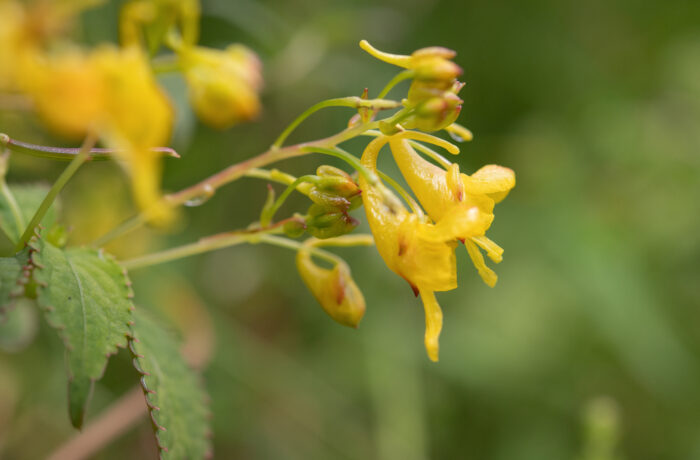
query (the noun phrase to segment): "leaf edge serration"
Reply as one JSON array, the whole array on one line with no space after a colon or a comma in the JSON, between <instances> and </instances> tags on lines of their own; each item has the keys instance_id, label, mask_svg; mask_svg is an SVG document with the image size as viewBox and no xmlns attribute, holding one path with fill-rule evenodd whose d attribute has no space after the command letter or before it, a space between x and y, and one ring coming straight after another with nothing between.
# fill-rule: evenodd
<instances>
[{"instance_id":1,"label":"leaf edge serration","mask_svg":"<svg viewBox=\"0 0 700 460\"><path fill-rule=\"evenodd\" d=\"M110 358L118 353L120 349L126 349L132 336L133 317L131 314L134 310L132 284L125 269L119 264L116 258L102 249L82 248L92 251L99 257L109 260L121 269L125 294L125 298L128 302L131 319L125 324L126 328L123 342L113 343L104 354L105 359L98 376L89 378L90 385L84 406L79 414L74 413L70 399L70 389L75 377L72 373L68 359L66 359L66 369L68 377L67 386L69 400L68 405L70 419L73 426L78 429L82 428L88 405L91 399L95 383L103 377ZM36 284L37 294L36 302L49 326L54 329L65 346L67 354L71 353L74 348L71 344L69 338L65 333L66 326L53 314L56 308L52 305L46 305L41 301L40 290L48 288L48 282L40 277L45 267L41 259L42 254L40 244L52 244L41 238L40 229L37 229L34 235L27 244L30 253L29 262L32 266L31 273Z\"/></svg>"}]
</instances>

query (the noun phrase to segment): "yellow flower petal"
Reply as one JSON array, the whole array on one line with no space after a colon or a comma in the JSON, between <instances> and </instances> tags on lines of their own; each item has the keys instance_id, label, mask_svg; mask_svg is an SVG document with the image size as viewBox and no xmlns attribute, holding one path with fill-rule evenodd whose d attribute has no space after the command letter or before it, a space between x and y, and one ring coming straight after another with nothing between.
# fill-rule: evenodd
<instances>
[{"instance_id":1,"label":"yellow flower petal","mask_svg":"<svg viewBox=\"0 0 700 460\"><path fill-rule=\"evenodd\" d=\"M441 332L443 321L443 316L442 311L432 291L421 289L421 297L424 305L426 325L425 336L424 340L427 353L431 361L437 362L439 358L439 337Z\"/></svg>"},{"instance_id":2,"label":"yellow flower petal","mask_svg":"<svg viewBox=\"0 0 700 460\"><path fill-rule=\"evenodd\" d=\"M474 194L487 194L497 203L503 200L511 189L515 186L515 174L511 169L496 165L486 165L478 170L470 176L465 176L464 180L467 193Z\"/></svg>"}]
</instances>

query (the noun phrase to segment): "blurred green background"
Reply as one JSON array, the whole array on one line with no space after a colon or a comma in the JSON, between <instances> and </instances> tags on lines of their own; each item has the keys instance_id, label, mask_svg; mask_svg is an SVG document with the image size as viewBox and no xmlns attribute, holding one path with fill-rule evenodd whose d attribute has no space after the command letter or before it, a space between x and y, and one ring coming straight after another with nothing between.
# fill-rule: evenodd
<instances>
[{"instance_id":1,"label":"blurred green background","mask_svg":"<svg viewBox=\"0 0 700 460\"><path fill-rule=\"evenodd\" d=\"M366 298L369 309L358 331L338 326L323 313L297 275L292 252L272 247L239 247L132 272L139 307L192 312L215 331L215 353L204 374L211 399L215 457L229 459L450 459L527 460L700 459L700 5L699 1L476 1L204 0L201 44L218 48L241 41L259 53L265 65L264 113L259 120L221 133L200 125L187 107L184 82L178 77L162 77L179 111L173 145L184 157L167 161L164 188L173 191L266 149L285 125L309 105L326 98L360 94L365 86L375 95L396 70L366 55L356 44L363 38L387 52L408 53L423 46L442 45L459 51L455 61L465 69L464 108L459 121L474 132L475 140L463 146L459 165L468 174L490 162L514 168L518 185L498 208L490 237L505 248L505 260L495 268L501 280L493 290L483 285L463 250L458 251L460 289L439 295L445 316L440 363L432 364L424 354L422 307L404 281L387 270L372 247L343 251ZM74 434L67 418L62 344L43 323L35 341L22 350L3 349L0 360L0 458L40 459ZM191 241L208 234L240 228L257 219L267 190L264 181L245 179L224 188L203 206L187 209L173 233L139 232L116 243L111 249L122 257ZM65 221L74 226L73 243L88 242L131 213L125 179L114 164L89 164L62 196ZM119 352L96 389L88 420L133 386L137 378L126 352ZM146 419L95 456L99 459L152 458L155 451ZM79 35L87 44L116 40L119 2L111 2L83 16ZM332 108L313 117L292 135L292 142L322 137L344 128L351 111ZM0 113L1 130L25 141L55 143L26 114ZM15 155L10 180L33 181L57 177L61 164ZM325 158L311 157L278 165L293 174L312 172ZM307 208L304 197L293 197L279 215ZM359 156L363 143L352 141L347 147Z\"/></svg>"}]
</instances>

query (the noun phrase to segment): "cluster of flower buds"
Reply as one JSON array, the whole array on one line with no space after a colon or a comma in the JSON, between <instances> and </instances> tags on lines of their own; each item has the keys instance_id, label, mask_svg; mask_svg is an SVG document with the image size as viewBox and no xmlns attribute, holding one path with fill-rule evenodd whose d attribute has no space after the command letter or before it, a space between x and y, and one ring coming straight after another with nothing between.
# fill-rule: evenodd
<instances>
[{"instance_id":1,"label":"cluster of flower buds","mask_svg":"<svg viewBox=\"0 0 700 460\"><path fill-rule=\"evenodd\" d=\"M285 224L284 230L287 235L293 237L298 237L305 231L319 239L325 239L347 234L353 230L359 223L348 213L362 204L360 188L352 177L344 171L328 165L324 165L317 168L316 175L308 177L307 181L310 186L302 190L313 202L307 211L307 215L291 220Z\"/></svg>"},{"instance_id":2,"label":"cluster of flower buds","mask_svg":"<svg viewBox=\"0 0 700 460\"><path fill-rule=\"evenodd\" d=\"M410 55L398 55L386 53L373 48L367 41L361 41L360 46L374 57L389 63L408 69L412 78L412 82L407 97L403 102L404 106L413 109L406 118L401 121L401 125L407 129L416 129L426 132L431 132L443 129L452 124L459 115L463 101L457 96L464 84L456 80L462 73L462 69L451 60L457 54L453 51L442 47L430 47L417 50Z\"/></svg>"},{"instance_id":3,"label":"cluster of flower buds","mask_svg":"<svg viewBox=\"0 0 700 460\"><path fill-rule=\"evenodd\" d=\"M314 202L309 209L306 221L307 231L316 238L324 239L349 233L357 226L358 222L347 213L361 205L361 193L357 184L349 174L335 167L324 165L317 169L318 180L311 189L308 196Z\"/></svg>"}]
</instances>

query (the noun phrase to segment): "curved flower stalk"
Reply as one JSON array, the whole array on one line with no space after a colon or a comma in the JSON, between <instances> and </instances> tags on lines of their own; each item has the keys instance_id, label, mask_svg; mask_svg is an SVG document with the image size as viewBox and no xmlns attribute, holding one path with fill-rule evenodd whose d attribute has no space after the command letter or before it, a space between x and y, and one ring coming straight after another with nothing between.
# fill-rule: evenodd
<instances>
[{"instance_id":1,"label":"curved flower stalk","mask_svg":"<svg viewBox=\"0 0 700 460\"><path fill-rule=\"evenodd\" d=\"M458 164L454 163L445 170L422 158L413 148L406 138L411 138L437 144L436 138L420 133L411 133L401 138L397 137L390 142L391 150L402 174L419 201L429 215L437 224L449 228L454 237L464 242L470 256L480 275L486 284L493 287L497 281L497 275L487 267L478 247L482 247L496 264L502 260L503 250L484 235L493 220L494 205L502 200L515 185L515 175L511 169L495 165L484 166L471 176L460 173ZM473 225L474 218L468 217L471 212L478 216L479 225Z\"/></svg>"},{"instance_id":2,"label":"curved flower stalk","mask_svg":"<svg viewBox=\"0 0 700 460\"><path fill-rule=\"evenodd\" d=\"M297 268L302 279L323 309L331 318L342 325L357 328L366 310L365 300L359 288L353 279L348 265L339 257L333 256L332 264L334 264L332 268L324 268L318 265L313 261L311 248L319 244L319 240L308 239L297 252L296 261Z\"/></svg>"}]
</instances>

